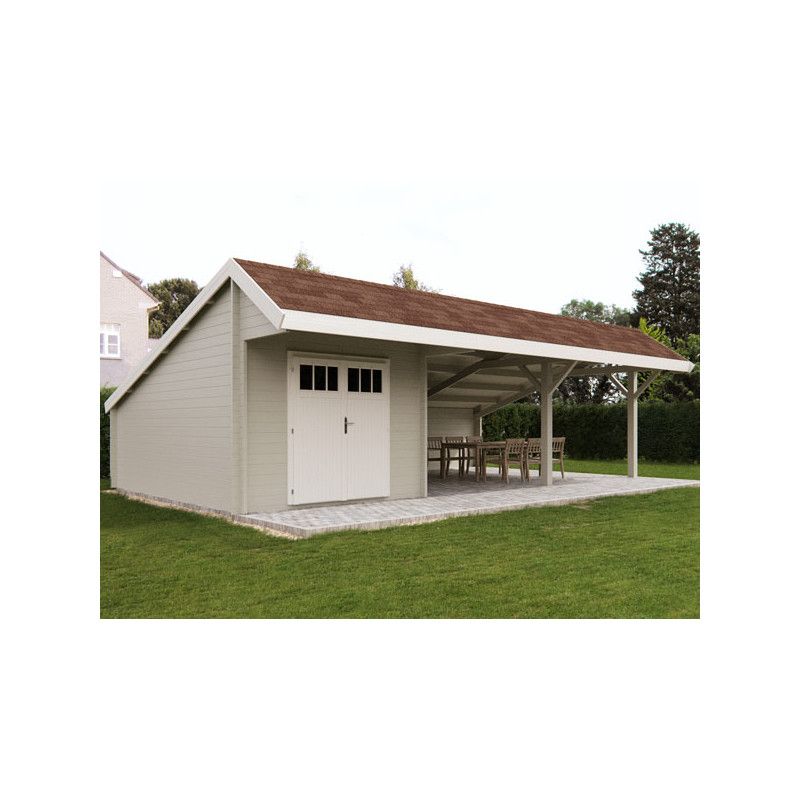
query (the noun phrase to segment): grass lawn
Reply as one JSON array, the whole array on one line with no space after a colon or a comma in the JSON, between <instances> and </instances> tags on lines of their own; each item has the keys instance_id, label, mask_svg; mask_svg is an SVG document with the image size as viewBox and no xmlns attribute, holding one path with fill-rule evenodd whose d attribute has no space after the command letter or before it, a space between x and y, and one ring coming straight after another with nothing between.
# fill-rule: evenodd
<instances>
[{"instance_id":1,"label":"grass lawn","mask_svg":"<svg viewBox=\"0 0 800 800\"><path fill-rule=\"evenodd\" d=\"M644 477L677 478L700 480L700 464L679 464L655 462L639 461L639 476ZM625 459L603 460L584 460L565 457L565 471L570 472L580 472L598 474L608 474L627 475L627 463ZM554 475L560 475L559 463L554 460L553 465ZM536 476L536 468L532 467L532 475ZM497 462L490 462L490 466L498 466Z\"/></svg>"},{"instance_id":2,"label":"grass lawn","mask_svg":"<svg viewBox=\"0 0 800 800\"><path fill-rule=\"evenodd\" d=\"M370 532L333 533L302 541L288 541L213 518L134 502L110 493L101 495L101 617L699 617L699 489L682 488L645 495L611 498L569 506L529 509Z\"/></svg>"},{"instance_id":3,"label":"grass lawn","mask_svg":"<svg viewBox=\"0 0 800 800\"><path fill-rule=\"evenodd\" d=\"M646 462L639 460L639 476L644 477L677 478L700 480L700 464L677 464L654 462ZM582 460L565 457L565 470L577 472L627 475L627 463L625 459L611 460ZM554 472L558 467L557 462L554 462Z\"/></svg>"}]
</instances>

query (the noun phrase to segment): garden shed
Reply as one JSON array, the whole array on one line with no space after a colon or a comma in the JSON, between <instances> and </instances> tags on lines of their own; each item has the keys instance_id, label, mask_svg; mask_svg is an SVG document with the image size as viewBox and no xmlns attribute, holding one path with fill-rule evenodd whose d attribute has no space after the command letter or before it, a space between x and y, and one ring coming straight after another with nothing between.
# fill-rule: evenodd
<instances>
[{"instance_id":1,"label":"garden shed","mask_svg":"<svg viewBox=\"0 0 800 800\"><path fill-rule=\"evenodd\" d=\"M111 419L111 485L128 493L236 515L280 510L298 506L427 496L429 436L480 434L482 416L535 391L541 394L542 485L552 485L552 400L555 389L567 376L608 375L628 398L628 476L636 478L637 446L636 401L658 371L690 372L693 364L640 331L528 310L231 258L106 403Z\"/></svg>"}]
</instances>

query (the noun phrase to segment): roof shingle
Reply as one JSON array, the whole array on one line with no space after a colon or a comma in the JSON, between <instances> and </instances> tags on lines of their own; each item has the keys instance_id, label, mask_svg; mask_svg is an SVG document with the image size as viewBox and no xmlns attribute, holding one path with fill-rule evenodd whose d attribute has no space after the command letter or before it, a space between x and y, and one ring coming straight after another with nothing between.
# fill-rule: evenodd
<instances>
[{"instance_id":1,"label":"roof shingle","mask_svg":"<svg viewBox=\"0 0 800 800\"><path fill-rule=\"evenodd\" d=\"M420 291L414 291L393 286L239 259L234 259L282 310L292 310L511 338L674 359L685 361L682 357L637 329L576 319L558 315Z\"/></svg>"}]
</instances>

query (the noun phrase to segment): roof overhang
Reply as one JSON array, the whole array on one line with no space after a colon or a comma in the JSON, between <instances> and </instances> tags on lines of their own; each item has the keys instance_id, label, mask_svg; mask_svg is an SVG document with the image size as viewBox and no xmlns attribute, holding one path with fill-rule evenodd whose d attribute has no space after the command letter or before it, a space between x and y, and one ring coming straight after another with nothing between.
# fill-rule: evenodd
<instances>
[{"instance_id":1,"label":"roof overhang","mask_svg":"<svg viewBox=\"0 0 800 800\"><path fill-rule=\"evenodd\" d=\"M282 310L234 259L229 259L161 338L151 352L105 402L105 411L110 411L163 354L193 319L228 281L235 283L263 314L275 332L296 331L419 344L464 353L480 352L519 356L533 363L545 360L567 364L573 362L592 367L594 374L652 370L690 373L695 365L686 359L659 357L489 335L293 310Z\"/></svg>"},{"instance_id":2,"label":"roof overhang","mask_svg":"<svg viewBox=\"0 0 800 800\"><path fill-rule=\"evenodd\" d=\"M287 310L284 317L283 328L292 330L405 342L467 350L474 350L528 356L534 358L614 364L623 364L635 369L681 372L690 372L695 367L692 362L681 359L664 358L611 351L456 331L297 311Z\"/></svg>"}]
</instances>

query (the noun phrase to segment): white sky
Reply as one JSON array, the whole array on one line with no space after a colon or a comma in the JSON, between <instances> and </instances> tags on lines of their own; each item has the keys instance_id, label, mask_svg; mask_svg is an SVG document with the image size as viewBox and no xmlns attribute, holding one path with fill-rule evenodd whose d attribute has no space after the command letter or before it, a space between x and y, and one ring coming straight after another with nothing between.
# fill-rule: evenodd
<instances>
[{"instance_id":1,"label":"white sky","mask_svg":"<svg viewBox=\"0 0 800 800\"><path fill-rule=\"evenodd\" d=\"M96 150L101 176L99 245L110 257L148 281L187 275L204 284L230 255L289 265L301 245L326 272L388 282L400 263L412 262L419 277L443 292L556 312L574 296L629 306L649 229L666 221L683 221L702 233L695 180L720 151L720 139L702 153L705 85L699 83L707 31L719 21L694 3L675 0L668 14L642 4L448 3L407 1L399 5L363 2L246 5L192 6L191 20L168 4L153 5L155 19L146 13L110 15L107 33L98 41L103 123Z\"/></svg>"},{"instance_id":2,"label":"white sky","mask_svg":"<svg viewBox=\"0 0 800 800\"><path fill-rule=\"evenodd\" d=\"M107 255L148 282L174 276L191 277L202 286L230 255L289 266L301 246L328 273L388 283L400 263L413 263L416 276L444 293L555 312L574 296L629 307L642 262L637 249L644 248L651 228L663 222L683 221L699 229L698 200L691 186L662 183L505 181L463 180L461 184L306 182L280 184L252 182L113 182L105 184L102 201L102 246Z\"/></svg>"}]
</instances>

